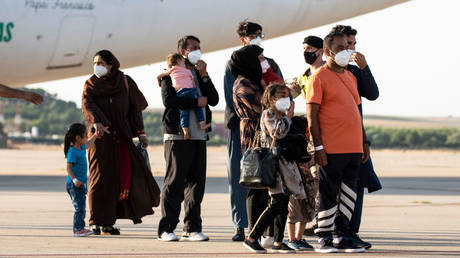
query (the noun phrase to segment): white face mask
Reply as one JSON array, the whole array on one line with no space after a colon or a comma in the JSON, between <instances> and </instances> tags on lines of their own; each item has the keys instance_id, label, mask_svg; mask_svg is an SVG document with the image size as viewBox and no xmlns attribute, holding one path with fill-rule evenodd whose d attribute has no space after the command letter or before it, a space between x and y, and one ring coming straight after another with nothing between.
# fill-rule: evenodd
<instances>
[{"instance_id":1,"label":"white face mask","mask_svg":"<svg viewBox=\"0 0 460 258\"><path fill-rule=\"evenodd\" d=\"M342 67L346 67L349 63L351 55L354 51L352 50L343 50L335 54L334 60L337 64L338 65Z\"/></svg>"},{"instance_id":2,"label":"white face mask","mask_svg":"<svg viewBox=\"0 0 460 258\"><path fill-rule=\"evenodd\" d=\"M256 37L256 38L251 40L249 44L252 45L256 45L262 48L262 38L260 37Z\"/></svg>"},{"instance_id":3,"label":"white face mask","mask_svg":"<svg viewBox=\"0 0 460 258\"><path fill-rule=\"evenodd\" d=\"M94 74L99 78L103 77L103 76L107 75L108 71L106 67L104 66L99 65L95 65L94 68Z\"/></svg>"},{"instance_id":4,"label":"white face mask","mask_svg":"<svg viewBox=\"0 0 460 258\"><path fill-rule=\"evenodd\" d=\"M289 97L284 97L286 98L281 98L276 101L275 106L278 111L283 112L284 112L290 108L291 102Z\"/></svg>"},{"instance_id":5,"label":"white face mask","mask_svg":"<svg viewBox=\"0 0 460 258\"><path fill-rule=\"evenodd\" d=\"M265 61L260 62L262 70L262 73L266 73L267 71L270 67L270 66L267 60L263 60Z\"/></svg>"},{"instance_id":6,"label":"white face mask","mask_svg":"<svg viewBox=\"0 0 460 258\"><path fill-rule=\"evenodd\" d=\"M192 63L194 66L201 58L201 52L198 48L198 50L196 50L189 52L188 56L187 57L187 58L191 64Z\"/></svg>"}]
</instances>

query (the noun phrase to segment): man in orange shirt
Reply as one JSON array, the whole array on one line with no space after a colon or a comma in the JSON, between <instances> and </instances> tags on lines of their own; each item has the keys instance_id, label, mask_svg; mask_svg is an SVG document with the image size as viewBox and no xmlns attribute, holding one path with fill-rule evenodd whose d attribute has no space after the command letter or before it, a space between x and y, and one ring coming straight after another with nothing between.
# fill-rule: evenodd
<instances>
[{"instance_id":1,"label":"man in orange shirt","mask_svg":"<svg viewBox=\"0 0 460 258\"><path fill-rule=\"evenodd\" d=\"M366 139L358 106L361 102L357 88L357 82L352 73L346 70L351 53L347 49L347 42L344 34L337 32L332 32L324 38L324 52L326 56L326 64L315 73L309 80L307 90L307 116L309 124L309 128L315 147L315 161L320 166L319 179L319 200L317 210L317 216L318 228L314 231L319 237L319 246L314 251L325 253L336 252L363 252L365 248L358 248L351 237L349 223L352 216L356 200L356 185L360 163L368 159L369 152L363 150L363 143Z\"/></svg>"}]
</instances>

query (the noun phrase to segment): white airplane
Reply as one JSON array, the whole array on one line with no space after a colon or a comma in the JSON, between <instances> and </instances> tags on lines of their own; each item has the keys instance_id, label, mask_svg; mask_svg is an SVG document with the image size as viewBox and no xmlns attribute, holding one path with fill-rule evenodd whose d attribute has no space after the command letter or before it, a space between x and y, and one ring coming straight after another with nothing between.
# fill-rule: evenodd
<instances>
[{"instance_id":1,"label":"white airplane","mask_svg":"<svg viewBox=\"0 0 460 258\"><path fill-rule=\"evenodd\" d=\"M189 34L199 37L201 41L201 47L204 52L213 51L239 45L236 30L238 22L247 19L261 24L268 39L319 26L391 6L408 0L234 0L230 1L218 0L83 0L0 0L0 82L9 86L20 87L28 84L77 76L91 73L93 54L102 49L109 49L121 60L124 68L164 61L167 54L176 50L177 40L182 36Z\"/></svg>"}]
</instances>

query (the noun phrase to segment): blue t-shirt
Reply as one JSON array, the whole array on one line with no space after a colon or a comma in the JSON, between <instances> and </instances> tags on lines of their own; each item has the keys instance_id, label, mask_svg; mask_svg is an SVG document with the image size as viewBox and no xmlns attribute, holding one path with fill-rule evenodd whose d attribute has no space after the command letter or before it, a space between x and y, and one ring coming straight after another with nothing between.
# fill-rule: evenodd
<instances>
[{"instance_id":1,"label":"blue t-shirt","mask_svg":"<svg viewBox=\"0 0 460 258\"><path fill-rule=\"evenodd\" d=\"M70 147L68 152L67 155L67 163L72 163L72 171L77 179L85 184L87 183L87 168L86 151L86 147L85 145L81 145L80 150L76 149L77 148ZM72 179L68 175L67 178L67 183L72 183Z\"/></svg>"}]
</instances>

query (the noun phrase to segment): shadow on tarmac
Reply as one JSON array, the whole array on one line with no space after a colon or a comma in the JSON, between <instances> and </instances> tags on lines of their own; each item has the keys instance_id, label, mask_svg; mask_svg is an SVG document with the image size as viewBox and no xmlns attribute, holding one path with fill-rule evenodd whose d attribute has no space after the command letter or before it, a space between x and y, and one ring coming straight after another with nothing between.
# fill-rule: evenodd
<instances>
[{"instance_id":1,"label":"shadow on tarmac","mask_svg":"<svg viewBox=\"0 0 460 258\"><path fill-rule=\"evenodd\" d=\"M398 246L423 247L435 246L442 247L460 247L459 238L460 236L456 230L450 231L435 232L431 231L427 232L423 231L409 232L385 230L385 235L378 236L380 232L377 230L363 230L362 233L366 234L366 238L376 246L383 246L392 245L396 242ZM68 231L68 225L41 225L32 224L28 225L0 225L0 229L7 230L16 230L27 229L32 231L25 234L10 235L0 234L0 237L20 237L25 239L38 237L55 238L62 238L62 235L44 235L42 231L51 229L55 231ZM152 232L152 228L150 224L140 225L135 225L127 224L123 226L123 234L119 236L109 236L113 239L152 239L150 235L144 236L139 234L139 232L148 233ZM206 226L206 232L213 235L212 242L232 242L227 236L233 232L233 226ZM385 253L390 250L384 249L373 248L372 252ZM460 251L446 251L445 252L460 255ZM307 237L307 240L315 240L315 237ZM106 236L91 236L98 237L106 238ZM181 231L181 225L176 230ZM426 250L419 250L423 252L431 252ZM67 238L72 239L71 234ZM36 234L30 232L40 232ZM399 252L402 250L393 250ZM437 253L444 251L435 251Z\"/></svg>"},{"instance_id":2,"label":"shadow on tarmac","mask_svg":"<svg viewBox=\"0 0 460 258\"><path fill-rule=\"evenodd\" d=\"M456 195L460 194L460 190L458 186L460 185L460 177L380 177L384 189L372 194L383 195ZM56 192L66 192L65 188L66 176L26 176L0 175L0 191L11 191ZM227 178L221 177L209 177L206 182L206 193L228 193L228 182ZM163 177L157 177L155 178L161 189L163 182Z\"/></svg>"}]
</instances>

